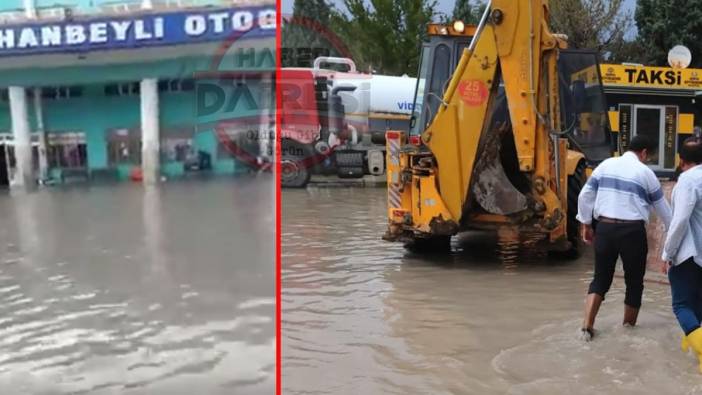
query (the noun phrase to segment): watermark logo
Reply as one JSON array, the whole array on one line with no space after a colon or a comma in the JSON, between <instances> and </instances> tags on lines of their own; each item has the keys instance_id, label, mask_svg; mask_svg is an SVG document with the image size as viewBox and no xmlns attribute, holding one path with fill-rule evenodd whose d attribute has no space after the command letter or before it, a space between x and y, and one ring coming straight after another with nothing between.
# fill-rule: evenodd
<instances>
[{"instance_id":1,"label":"watermark logo","mask_svg":"<svg viewBox=\"0 0 702 395\"><path fill-rule=\"evenodd\" d=\"M276 13L274 7L260 10L256 18L245 21L248 28L235 30L225 39L221 41L211 57L207 69L195 73L195 110L199 130L212 131L216 138L218 159L227 156L234 161L258 170L271 169L275 137L275 89L274 80L276 60L275 46L276 28Z\"/></svg>"},{"instance_id":2,"label":"watermark logo","mask_svg":"<svg viewBox=\"0 0 702 395\"><path fill-rule=\"evenodd\" d=\"M256 39L247 39L247 35L258 29L271 29L271 21L264 20L253 24L250 32L237 32L220 45L208 69L196 74L196 111L201 127L212 127L219 143L233 159L257 170L268 170L273 166L276 148L281 154L281 176L284 185L304 185L313 171L336 166L339 157L336 153L351 144L360 142L369 130L369 119L372 75L356 69L351 53L341 39L333 31L311 19L288 15L282 17L282 41L280 50L281 70L279 75L275 74L276 51L274 35L269 41L256 34ZM412 97L394 101L390 106L397 107L399 113L411 111L412 103ZM280 113L280 137L275 134L276 112Z\"/></svg>"}]
</instances>

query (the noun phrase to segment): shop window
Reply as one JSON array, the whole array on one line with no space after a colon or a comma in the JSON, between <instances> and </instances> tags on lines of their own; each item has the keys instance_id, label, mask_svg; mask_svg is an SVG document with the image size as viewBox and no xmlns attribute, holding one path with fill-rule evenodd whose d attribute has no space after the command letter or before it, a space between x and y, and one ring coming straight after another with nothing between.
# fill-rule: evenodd
<instances>
[{"instance_id":1,"label":"shop window","mask_svg":"<svg viewBox=\"0 0 702 395\"><path fill-rule=\"evenodd\" d=\"M193 91L195 88L195 83L193 79L175 79L171 80L161 80L158 84L158 88L160 92L180 92Z\"/></svg>"},{"instance_id":2,"label":"shop window","mask_svg":"<svg viewBox=\"0 0 702 395\"><path fill-rule=\"evenodd\" d=\"M236 156L241 155L257 157L261 155L261 144L266 137L268 137L268 151L267 155L272 155L271 150L275 139L272 131L266 136L258 129L259 125L252 125L248 128L241 127L224 130L217 133L218 142L217 157L221 159L227 158L238 159L243 159Z\"/></svg>"},{"instance_id":3,"label":"shop window","mask_svg":"<svg viewBox=\"0 0 702 395\"><path fill-rule=\"evenodd\" d=\"M10 133L2 133L0 136L0 145L4 146L5 150L1 153L5 156L5 163L9 164L9 168L13 170L16 168L16 161L14 145L14 136ZM35 133L31 134L32 158L32 166L35 171L39 169L39 135Z\"/></svg>"},{"instance_id":4,"label":"shop window","mask_svg":"<svg viewBox=\"0 0 702 395\"><path fill-rule=\"evenodd\" d=\"M194 132L193 128L166 128L161 131L160 147L161 151L162 162L185 162L191 159L195 155L193 145L193 138Z\"/></svg>"},{"instance_id":5,"label":"shop window","mask_svg":"<svg viewBox=\"0 0 702 395\"><path fill-rule=\"evenodd\" d=\"M132 82L130 83L110 84L105 86L104 90L105 96L132 96L140 94L140 82Z\"/></svg>"},{"instance_id":6,"label":"shop window","mask_svg":"<svg viewBox=\"0 0 702 395\"><path fill-rule=\"evenodd\" d=\"M87 147L85 139L85 133L48 133L47 137L48 139L47 157L50 167L55 168L69 169L74 168L83 168L87 167Z\"/></svg>"},{"instance_id":7,"label":"shop window","mask_svg":"<svg viewBox=\"0 0 702 395\"><path fill-rule=\"evenodd\" d=\"M43 99L53 100L60 99L78 98L83 96L83 88L79 86L58 86L56 87L45 87L41 88L41 95ZM34 97L34 91L30 89L27 92L28 97Z\"/></svg>"},{"instance_id":8,"label":"shop window","mask_svg":"<svg viewBox=\"0 0 702 395\"><path fill-rule=\"evenodd\" d=\"M41 98L48 100L66 99L82 97L84 93L83 87L79 86L57 86L55 87L45 87L41 88ZM5 102L9 102L9 89L2 89L0 92L0 101ZM32 99L34 96L34 89L27 89L26 94L28 99Z\"/></svg>"},{"instance_id":9,"label":"shop window","mask_svg":"<svg viewBox=\"0 0 702 395\"><path fill-rule=\"evenodd\" d=\"M177 127L175 128L166 128L162 130L160 143L162 163L171 162L181 162L186 170L205 170L211 168L211 155L207 152L201 150L197 150L193 142L194 132L194 127Z\"/></svg>"},{"instance_id":10,"label":"shop window","mask_svg":"<svg viewBox=\"0 0 702 395\"><path fill-rule=\"evenodd\" d=\"M7 161L10 165L11 170L16 168L16 159L14 147L13 145L6 145L6 149ZM32 145L32 166L35 171L39 169L39 157L38 146Z\"/></svg>"},{"instance_id":11,"label":"shop window","mask_svg":"<svg viewBox=\"0 0 702 395\"><path fill-rule=\"evenodd\" d=\"M108 131L107 136L108 164L112 166L119 165L139 165L141 162L141 142L140 129L136 128L130 129L113 129Z\"/></svg>"}]
</instances>

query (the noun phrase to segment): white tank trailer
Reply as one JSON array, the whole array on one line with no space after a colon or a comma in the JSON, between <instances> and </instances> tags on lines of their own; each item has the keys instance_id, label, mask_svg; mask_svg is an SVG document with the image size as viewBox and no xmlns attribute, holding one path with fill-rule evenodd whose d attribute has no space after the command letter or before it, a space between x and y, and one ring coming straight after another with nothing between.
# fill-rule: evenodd
<instances>
[{"instance_id":1,"label":"white tank trailer","mask_svg":"<svg viewBox=\"0 0 702 395\"><path fill-rule=\"evenodd\" d=\"M368 173L374 175L384 175L385 141L385 131L390 130L408 131L417 79L406 76L394 76L360 73L351 59L343 58L323 57L315 59L314 66L315 75L324 75L329 81L331 93L338 88L355 88L351 90L339 90L338 94L344 107L345 119L350 131L350 135L343 149L347 151L363 151ZM322 67L330 64L342 64L348 67L348 72L335 71ZM336 146L337 141L329 141L330 146Z\"/></svg>"}]
</instances>

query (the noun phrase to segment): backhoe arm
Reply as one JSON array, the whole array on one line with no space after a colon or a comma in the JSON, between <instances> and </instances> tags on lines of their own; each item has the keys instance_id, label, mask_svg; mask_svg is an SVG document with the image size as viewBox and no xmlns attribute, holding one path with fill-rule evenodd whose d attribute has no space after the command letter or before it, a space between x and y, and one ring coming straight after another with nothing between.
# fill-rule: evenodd
<instances>
[{"instance_id":1,"label":"backhoe arm","mask_svg":"<svg viewBox=\"0 0 702 395\"><path fill-rule=\"evenodd\" d=\"M452 221L460 224L471 195L486 212L497 215L510 215L527 211L543 213L542 227L550 231L563 225L563 214L559 197L564 169L557 156L565 154L565 142L551 136L550 131L560 129L558 110L557 48L566 46L564 42L551 34L548 28L548 8L545 0L493 0L488 7L470 47L465 50L451 79L437 114L422 135L423 142L429 147L436 161L438 191L443 204ZM510 133L514 141L517 169L528 182L519 190L510 182L500 162L500 145ZM495 118L500 77L504 84L504 90L509 110L510 125L496 123Z\"/></svg>"}]
</instances>

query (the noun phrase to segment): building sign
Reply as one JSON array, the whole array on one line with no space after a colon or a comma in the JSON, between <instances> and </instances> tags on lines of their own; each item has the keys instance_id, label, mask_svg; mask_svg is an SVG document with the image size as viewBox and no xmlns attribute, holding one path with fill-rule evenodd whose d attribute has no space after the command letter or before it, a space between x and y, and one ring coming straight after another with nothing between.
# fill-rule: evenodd
<instances>
[{"instance_id":1,"label":"building sign","mask_svg":"<svg viewBox=\"0 0 702 395\"><path fill-rule=\"evenodd\" d=\"M628 149L631 133L631 125L632 109L632 105L624 104L619 104L619 149L620 153L625 153Z\"/></svg>"},{"instance_id":2,"label":"building sign","mask_svg":"<svg viewBox=\"0 0 702 395\"><path fill-rule=\"evenodd\" d=\"M676 143L678 111L677 106L666 106L665 109L664 151L664 168L675 168L675 163Z\"/></svg>"},{"instance_id":3,"label":"building sign","mask_svg":"<svg viewBox=\"0 0 702 395\"><path fill-rule=\"evenodd\" d=\"M135 15L124 17L105 18L40 24L27 24L15 26L3 26L0 30L0 57L5 56L30 55L52 53L79 52L113 49L124 49L219 41L235 35L246 38L275 37L276 15L274 7L238 7L234 8L201 11Z\"/></svg>"},{"instance_id":4,"label":"building sign","mask_svg":"<svg viewBox=\"0 0 702 395\"><path fill-rule=\"evenodd\" d=\"M603 84L606 86L618 86L639 87L671 89L698 89L702 88L702 69L674 69L666 67L649 67L605 64L601 64L600 69Z\"/></svg>"}]
</instances>

